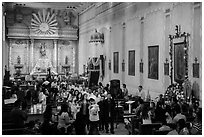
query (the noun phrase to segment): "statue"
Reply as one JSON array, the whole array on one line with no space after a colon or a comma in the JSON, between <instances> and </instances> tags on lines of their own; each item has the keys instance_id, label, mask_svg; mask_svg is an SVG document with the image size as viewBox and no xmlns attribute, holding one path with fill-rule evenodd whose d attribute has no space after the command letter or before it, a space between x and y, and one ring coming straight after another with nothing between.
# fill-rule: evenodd
<instances>
[{"instance_id":1,"label":"statue","mask_svg":"<svg viewBox=\"0 0 204 137\"><path fill-rule=\"evenodd\" d=\"M19 55L17 58L17 64L20 64L21 63L21 59Z\"/></svg>"},{"instance_id":2,"label":"statue","mask_svg":"<svg viewBox=\"0 0 204 137\"><path fill-rule=\"evenodd\" d=\"M76 18L72 12L67 12L66 10L64 16L64 20L67 26L68 25L74 25L72 23L74 22L75 18Z\"/></svg>"},{"instance_id":3,"label":"statue","mask_svg":"<svg viewBox=\"0 0 204 137\"><path fill-rule=\"evenodd\" d=\"M65 59L65 63L67 66L68 62L68 57L66 55Z\"/></svg>"},{"instance_id":4,"label":"statue","mask_svg":"<svg viewBox=\"0 0 204 137\"><path fill-rule=\"evenodd\" d=\"M45 48L45 43L41 43L40 52L40 53L42 57L46 56L46 48L45 50L46 46Z\"/></svg>"}]
</instances>

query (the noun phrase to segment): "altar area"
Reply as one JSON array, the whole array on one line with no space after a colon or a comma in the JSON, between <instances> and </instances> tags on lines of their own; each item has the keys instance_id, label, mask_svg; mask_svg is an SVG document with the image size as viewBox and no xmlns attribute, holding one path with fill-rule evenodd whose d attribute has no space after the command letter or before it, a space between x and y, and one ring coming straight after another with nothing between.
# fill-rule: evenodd
<instances>
[{"instance_id":1,"label":"altar area","mask_svg":"<svg viewBox=\"0 0 204 137\"><path fill-rule=\"evenodd\" d=\"M7 36L8 54L8 68L12 77L20 76L43 76L48 74L47 70L50 69L52 75L61 75L77 73L76 67L78 62L77 59L78 33L77 35L78 28L78 24L77 15L73 10L63 9L65 10L47 9L37 9L35 10L31 9L17 8L16 11L8 12L9 16L7 16L7 24L8 32Z\"/></svg>"}]
</instances>

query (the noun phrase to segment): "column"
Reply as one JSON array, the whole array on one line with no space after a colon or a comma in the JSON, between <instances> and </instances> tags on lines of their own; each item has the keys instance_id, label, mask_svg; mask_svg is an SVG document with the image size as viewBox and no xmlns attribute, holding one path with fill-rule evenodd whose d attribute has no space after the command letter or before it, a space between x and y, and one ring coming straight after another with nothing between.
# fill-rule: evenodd
<instances>
[{"instance_id":1,"label":"column","mask_svg":"<svg viewBox=\"0 0 204 137\"><path fill-rule=\"evenodd\" d=\"M28 42L30 42L30 72L31 72L34 66L34 39L32 39Z\"/></svg>"},{"instance_id":2,"label":"column","mask_svg":"<svg viewBox=\"0 0 204 137\"><path fill-rule=\"evenodd\" d=\"M29 64L30 60L30 56L28 55L30 55L29 48L30 50L29 46L30 48L29 40L27 40L26 44L27 42L27 67L26 65L27 69L27 74L29 74L30 69Z\"/></svg>"},{"instance_id":3,"label":"column","mask_svg":"<svg viewBox=\"0 0 204 137\"><path fill-rule=\"evenodd\" d=\"M58 48L57 44L57 40L55 38L54 43L54 59L53 66L55 71L57 72L58 71L57 68L58 64L57 66L58 62L58 54L57 56L58 52L58 50L57 46Z\"/></svg>"},{"instance_id":4,"label":"column","mask_svg":"<svg viewBox=\"0 0 204 137\"><path fill-rule=\"evenodd\" d=\"M139 58L140 62L142 58L143 63L144 63L143 53L144 39L144 19L142 16L141 21L140 27L141 25L140 30L140 60ZM145 64L143 64L143 69L143 73L140 72L140 85L143 85L143 80L144 66ZM139 65L139 62L136 64Z\"/></svg>"},{"instance_id":5,"label":"column","mask_svg":"<svg viewBox=\"0 0 204 137\"><path fill-rule=\"evenodd\" d=\"M2 68L6 67L4 66L7 65L8 68L7 62L6 64L7 61L6 62L7 57L6 59L7 54L6 51L7 51L6 47L6 43L5 36L6 35L5 32L5 16L6 14L5 9L4 5L5 6L3 2L2 5L2 14L3 12L2 17L2 52L3 56L2 54L3 58L2 63ZM3 72L2 79L5 74L3 73L5 72L3 69Z\"/></svg>"},{"instance_id":6,"label":"column","mask_svg":"<svg viewBox=\"0 0 204 137\"><path fill-rule=\"evenodd\" d=\"M125 29L126 26L125 21L122 25L122 63L123 63L123 59L125 63ZM122 79L121 83L125 83L125 71L128 71L126 70L125 69L124 67L124 71L122 70L123 64L122 64L121 63L121 68L122 72L121 70L122 74ZM125 64L125 65L126 65L127 64Z\"/></svg>"},{"instance_id":7,"label":"column","mask_svg":"<svg viewBox=\"0 0 204 137\"><path fill-rule=\"evenodd\" d=\"M9 64L8 69L10 70L10 74L11 74L11 70L12 62L11 63L12 59L12 55L11 57L12 49L12 41L13 43L12 39L9 39L9 61L8 66Z\"/></svg>"},{"instance_id":8,"label":"column","mask_svg":"<svg viewBox=\"0 0 204 137\"><path fill-rule=\"evenodd\" d=\"M112 66L113 62L111 54L112 55L111 51L112 53L111 46L111 26L109 29L109 50L110 48L109 53L109 58L108 63L107 67L108 65L109 77L109 82L111 80ZM109 69L109 60L111 64L111 69ZM111 62L111 60L112 60L112 61Z\"/></svg>"}]
</instances>

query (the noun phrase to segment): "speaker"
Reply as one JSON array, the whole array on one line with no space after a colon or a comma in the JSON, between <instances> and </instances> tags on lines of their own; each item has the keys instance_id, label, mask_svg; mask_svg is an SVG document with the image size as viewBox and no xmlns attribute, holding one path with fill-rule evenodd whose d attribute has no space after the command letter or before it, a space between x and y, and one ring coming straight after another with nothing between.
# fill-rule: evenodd
<instances>
[{"instance_id":1,"label":"speaker","mask_svg":"<svg viewBox=\"0 0 204 137\"><path fill-rule=\"evenodd\" d=\"M118 99L121 98L121 92L122 94L120 87L120 80L114 79L115 80L111 80L110 83L110 92L112 96L114 99Z\"/></svg>"}]
</instances>

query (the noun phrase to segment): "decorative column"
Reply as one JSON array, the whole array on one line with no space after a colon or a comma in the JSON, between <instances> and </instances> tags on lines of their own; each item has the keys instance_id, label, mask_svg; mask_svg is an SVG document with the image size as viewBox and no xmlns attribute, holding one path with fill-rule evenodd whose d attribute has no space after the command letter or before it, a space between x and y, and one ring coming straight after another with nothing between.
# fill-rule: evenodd
<instances>
[{"instance_id":1,"label":"decorative column","mask_svg":"<svg viewBox=\"0 0 204 137\"><path fill-rule=\"evenodd\" d=\"M12 41L13 43L12 39L9 39L9 61L8 66L9 64L8 68L10 71L11 73L12 60L12 55L11 57L12 49Z\"/></svg>"},{"instance_id":2,"label":"decorative column","mask_svg":"<svg viewBox=\"0 0 204 137\"><path fill-rule=\"evenodd\" d=\"M57 56L58 52L57 40L55 38L54 43L54 61L53 65L56 72L59 70L57 70L58 62L58 54Z\"/></svg>"},{"instance_id":3,"label":"decorative column","mask_svg":"<svg viewBox=\"0 0 204 137\"><path fill-rule=\"evenodd\" d=\"M27 45L27 74L29 74L30 68L29 67L30 57L29 54L30 56L29 52L30 54L29 49L30 49L29 46L30 48L29 40L26 41Z\"/></svg>"},{"instance_id":4,"label":"decorative column","mask_svg":"<svg viewBox=\"0 0 204 137\"><path fill-rule=\"evenodd\" d=\"M122 73L122 83L125 83L125 35L126 37L125 33L125 29L126 25L124 21L122 24L122 65L121 63L122 69L121 67Z\"/></svg>"},{"instance_id":5,"label":"decorative column","mask_svg":"<svg viewBox=\"0 0 204 137\"><path fill-rule=\"evenodd\" d=\"M29 44L30 42L30 65L31 67L30 72L31 72L34 66L34 39L30 39Z\"/></svg>"},{"instance_id":6,"label":"decorative column","mask_svg":"<svg viewBox=\"0 0 204 137\"><path fill-rule=\"evenodd\" d=\"M112 70L111 69L112 65L111 62L112 56L110 55L112 55L111 51L112 53L111 46L111 29L113 28L109 27L109 47L110 45L109 49L111 49L107 52L109 52L109 60L108 64L109 68L109 82L111 80L111 76ZM112 62L113 62L113 61L112 60Z\"/></svg>"},{"instance_id":7,"label":"decorative column","mask_svg":"<svg viewBox=\"0 0 204 137\"><path fill-rule=\"evenodd\" d=\"M143 52L144 42L144 17L141 17L140 22L140 60L139 58L140 62L139 64L140 66L140 85L143 85L143 74L144 70L143 72L144 66L144 61L143 56L144 52L143 54L144 50Z\"/></svg>"}]
</instances>

